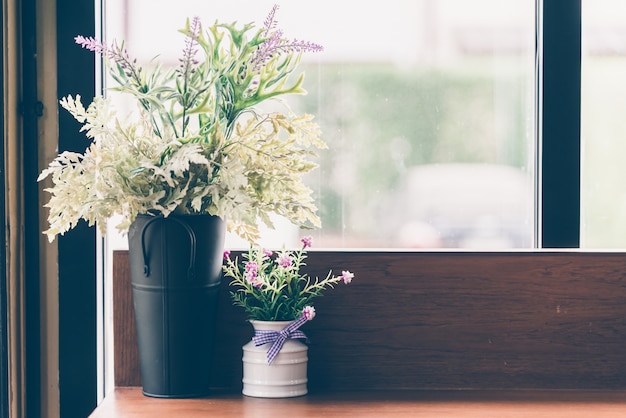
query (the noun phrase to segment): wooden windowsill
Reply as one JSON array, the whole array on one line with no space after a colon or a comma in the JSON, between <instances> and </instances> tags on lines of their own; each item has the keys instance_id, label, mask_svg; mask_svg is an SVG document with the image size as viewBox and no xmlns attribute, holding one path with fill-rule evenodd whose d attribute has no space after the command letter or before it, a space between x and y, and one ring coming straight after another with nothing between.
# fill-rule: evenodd
<instances>
[{"instance_id":1,"label":"wooden windowsill","mask_svg":"<svg viewBox=\"0 0 626 418\"><path fill-rule=\"evenodd\" d=\"M136 337L128 252L116 252L114 263L115 389L91 417L255 417L399 417L509 418L513 417L626 418L626 303L626 277L623 253L518 252L512 253L371 253L311 252L308 264L312 276L325 276L329 270L340 271L347 264L359 275L349 287L342 286L315 302L319 315L304 330L310 339L308 373L310 395L291 399L257 399L240 395L242 374L241 346L250 340L251 330L242 311L230 303L228 281L223 281L211 386L228 390L202 399L159 399L143 397ZM493 391L457 390L461 388L501 388Z\"/></svg>"},{"instance_id":2,"label":"wooden windowsill","mask_svg":"<svg viewBox=\"0 0 626 418\"><path fill-rule=\"evenodd\" d=\"M512 390L478 391L456 390L438 391L344 392L312 394L302 397L286 399L265 399L246 397L239 394L216 394L211 397L194 399L157 399L144 396L139 387L116 388L92 414L90 418L179 417L189 418L210 416L229 417L335 417L388 417L401 418L418 416L429 417L482 418L486 417L515 418L519 417L616 418L626 416L626 391L546 390Z\"/></svg>"}]
</instances>

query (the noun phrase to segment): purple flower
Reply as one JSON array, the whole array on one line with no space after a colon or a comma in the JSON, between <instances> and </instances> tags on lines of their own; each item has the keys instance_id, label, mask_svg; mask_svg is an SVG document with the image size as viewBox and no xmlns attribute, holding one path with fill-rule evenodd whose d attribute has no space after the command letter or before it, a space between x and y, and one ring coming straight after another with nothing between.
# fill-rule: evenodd
<instances>
[{"instance_id":1,"label":"purple flower","mask_svg":"<svg viewBox=\"0 0 626 418\"><path fill-rule=\"evenodd\" d=\"M286 53L319 52L323 50L323 46L307 41L300 41L296 39L290 41L284 38L282 30L276 28L277 24L275 17L279 5L275 5L270 12L264 22L264 28L262 36L266 38L265 41L259 44L251 60L253 71L257 71L273 57L282 53Z\"/></svg>"},{"instance_id":2,"label":"purple flower","mask_svg":"<svg viewBox=\"0 0 626 418\"><path fill-rule=\"evenodd\" d=\"M246 280L247 280L249 284L256 288L261 288L264 284L261 278L256 274L257 273L252 271L247 274L246 275Z\"/></svg>"},{"instance_id":3,"label":"purple flower","mask_svg":"<svg viewBox=\"0 0 626 418\"><path fill-rule=\"evenodd\" d=\"M231 252L230 250L226 250L223 252L223 256L224 260L228 260L230 257Z\"/></svg>"},{"instance_id":4,"label":"purple flower","mask_svg":"<svg viewBox=\"0 0 626 418\"><path fill-rule=\"evenodd\" d=\"M244 276L247 282L257 288L262 286L262 282L258 276L258 265L255 261L250 261L246 263Z\"/></svg>"},{"instance_id":5,"label":"purple flower","mask_svg":"<svg viewBox=\"0 0 626 418\"><path fill-rule=\"evenodd\" d=\"M342 274L340 278L345 284L349 284L352 280L354 278L354 274L349 271L342 271Z\"/></svg>"},{"instance_id":6,"label":"purple flower","mask_svg":"<svg viewBox=\"0 0 626 418\"><path fill-rule=\"evenodd\" d=\"M292 260L290 256L286 253L281 253L277 259L276 262L279 266L285 269L289 268L292 264Z\"/></svg>"},{"instance_id":7,"label":"purple flower","mask_svg":"<svg viewBox=\"0 0 626 418\"><path fill-rule=\"evenodd\" d=\"M76 43L84 48L97 53L112 60L122 68L127 76L138 85L142 85L141 68L136 66L136 60L132 60L125 49L120 48L115 42L113 45L108 45L99 41L92 37L86 37L79 35L74 38Z\"/></svg>"},{"instance_id":8,"label":"purple flower","mask_svg":"<svg viewBox=\"0 0 626 418\"><path fill-rule=\"evenodd\" d=\"M246 271L245 276L246 281L251 284L253 284L256 282L257 276L257 271L255 270L249 270L251 271Z\"/></svg>"},{"instance_id":9,"label":"purple flower","mask_svg":"<svg viewBox=\"0 0 626 418\"><path fill-rule=\"evenodd\" d=\"M264 23L264 36L268 35L270 30L275 28L277 23L275 20L275 16L279 6L278 4L275 4L272 8L265 20Z\"/></svg>"},{"instance_id":10,"label":"purple flower","mask_svg":"<svg viewBox=\"0 0 626 418\"><path fill-rule=\"evenodd\" d=\"M304 249L308 248L312 246L312 237L310 236L306 236L300 239Z\"/></svg>"},{"instance_id":11,"label":"purple flower","mask_svg":"<svg viewBox=\"0 0 626 418\"><path fill-rule=\"evenodd\" d=\"M86 37L79 35L74 38L76 44L77 44L88 50L101 54L105 54L109 49L107 45L99 41L92 37Z\"/></svg>"},{"instance_id":12,"label":"purple flower","mask_svg":"<svg viewBox=\"0 0 626 418\"><path fill-rule=\"evenodd\" d=\"M311 320L315 317L316 314L315 309L313 306L307 306L303 308L302 314L306 320L310 321Z\"/></svg>"},{"instance_id":13,"label":"purple flower","mask_svg":"<svg viewBox=\"0 0 626 418\"><path fill-rule=\"evenodd\" d=\"M254 272L255 276L258 271L258 266L257 262L253 261L248 261L245 265L245 273Z\"/></svg>"},{"instance_id":14,"label":"purple flower","mask_svg":"<svg viewBox=\"0 0 626 418\"><path fill-rule=\"evenodd\" d=\"M198 40L200 35L201 27L200 19L198 17L194 17L191 22L189 28L189 33L185 40L185 47L183 51L183 58L180 60L181 64L178 70L184 79L188 78L190 74L195 71L193 67L197 62L194 58L197 52Z\"/></svg>"},{"instance_id":15,"label":"purple flower","mask_svg":"<svg viewBox=\"0 0 626 418\"><path fill-rule=\"evenodd\" d=\"M263 252L264 256L269 257L271 257L273 253L272 252L272 251L267 249L263 249Z\"/></svg>"}]
</instances>

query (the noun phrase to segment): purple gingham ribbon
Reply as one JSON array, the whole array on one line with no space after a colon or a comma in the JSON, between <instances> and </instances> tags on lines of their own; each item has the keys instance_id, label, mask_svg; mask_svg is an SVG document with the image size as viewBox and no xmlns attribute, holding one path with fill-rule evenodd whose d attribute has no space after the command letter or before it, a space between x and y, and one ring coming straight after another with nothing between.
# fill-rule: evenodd
<instances>
[{"instance_id":1,"label":"purple gingham ribbon","mask_svg":"<svg viewBox=\"0 0 626 418\"><path fill-rule=\"evenodd\" d=\"M282 348L287 339L307 339L306 335L301 331L297 329L309 320L303 315L291 322L284 328L280 331L266 330L256 330L253 339L256 347L268 343L273 343L267 353L268 364L271 364Z\"/></svg>"}]
</instances>

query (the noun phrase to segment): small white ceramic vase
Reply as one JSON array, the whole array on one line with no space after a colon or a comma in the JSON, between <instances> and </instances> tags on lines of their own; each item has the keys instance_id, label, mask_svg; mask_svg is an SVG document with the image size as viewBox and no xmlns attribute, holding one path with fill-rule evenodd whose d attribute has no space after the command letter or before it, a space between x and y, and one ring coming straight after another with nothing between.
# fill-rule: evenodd
<instances>
[{"instance_id":1,"label":"small white ceramic vase","mask_svg":"<svg viewBox=\"0 0 626 418\"><path fill-rule=\"evenodd\" d=\"M268 343L256 347L252 340L243 346L243 388L242 392L245 396L268 398L279 398L303 396L307 393L307 379L308 349L307 345L296 339L287 339L282 348L271 364L268 364L267 353L272 344ZM250 322L255 330L261 330L280 331L288 325L291 321L261 321L251 320Z\"/></svg>"}]
</instances>

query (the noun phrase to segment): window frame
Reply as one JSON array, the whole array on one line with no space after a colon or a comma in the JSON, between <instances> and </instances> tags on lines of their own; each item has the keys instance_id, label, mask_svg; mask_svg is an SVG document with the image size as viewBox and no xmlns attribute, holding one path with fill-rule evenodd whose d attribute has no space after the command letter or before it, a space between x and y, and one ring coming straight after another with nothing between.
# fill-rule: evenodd
<instances>
[{"instance_id":1,"label":"window frame","mask_svg":"<svg viewBox=\"0 0 626 418\"><path fill-rule=\"evenodd\" d=\"M7 296L8 278L5 273L5 280L0 281L0 394L0 417L5 418L9 416L9 404L10 400L9 391L9 375L8 371L9 365L8 340L8 313L7 304L8 300ZM5 147L7 142L4 117L7 113L3 111L3 116L0 122L0 128L3 133L2 142L0 149L0 182L6 185L5 168ZM0 191L0 230L6 231L6 192L4 188ZM0 55L0 72L3 83L0 86L0 95L5 98L5 54ZM0 271L7 272L6 263L7 256L6 252L0 252ZM0 35L0 44L2 51L6 51L5 33L4 29ZM4 26L5 18L5 8L0 9L0 18ZM6 233L2 238L3 248L7 248ZM3 99L5 104L7 100Z\"/></svg>"},{"instance_id":2,"label":"window frame","mask_svg":"<svg viewBox=\"0 0 626 418\"><path fill-rule=\"evenodd\" d=\"M538 192L536 208L540 208L536 217L538 248L580 248L581 148L580 126L581 92L581 0L537 0L537 58L538 66L537 107L538 111L537 122L537 166Z\"/></svg>"},{"instance_id":3,"label":"window frame","mask_svg":"<svg viewBox=\"0 0 626 418\"><path fill-rule=\"evenodd\" d=\"M97 327L97 269L96 230L81 222L75 229L58 238L59 360L59 399L60 417L81 417L89 415L97 405L98 394L97 375L98 366ZM96 62L93 55L77 47L74 41L75 35L96 36L96 19L99 0L92 1L72 0L56 0L57 52L57 93L59 97L80 94L85 102L90 102L96 94ZM59 153L66 150L83 151L85 147L85 134L79 131L80 125L66 112L58 112L59 140Z\"/></svg>"},{"instance_id":4,"label":"window frame","mask_svg":"<svg viewBox=\"0 0 626 418\"><path fill-rule=\"evenodd\" d=\"M580 243L580 72L581 0L536 0L537 14L537 177L536 248L578 248ZM59 239L59 339L61 416L79 416L79 411L92 410L97 404L96 289L96 235L94 229L80 226ZM96 64L90 54L81 54L79 49L68 45L76 34L90 35L95 33L96 5L100 1L57 0L58 91L60 96L70 93L82 95L87 102L95 95ZM83 140L75 125L59 116L59 151L71 148Z\"/></svg>"},{"instance_id":5,"label":"window frame","mask_svg":"<svg viewBox=\"0 0 626 418\"><path fill-rule=\"evenodd\" d=\"M20 107L22 136L21 151L23 158L21 170L23 189L23 234L21 243L24 253L22 268L24 314L23 323L25 328L22 351L25 358L24 382L26 395L20 400L25 406L25 415L29 417L38 415L41 409L42 389L40 384L42 367L41 361L42 345L40 330L41 301L39 259L40 251L39 246L40 234L38 221L28 222L29 219L38 220L39 208L39 192L36 180L39 170L37 153L32 153L28 150L38 149L39 130L38 121L40 114L37 81L37 6L35 0L23 0L21 10L21 92Z\"/></svg>"}]
</instances>

